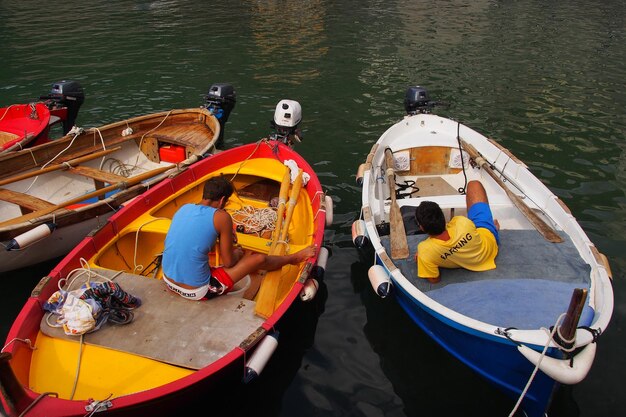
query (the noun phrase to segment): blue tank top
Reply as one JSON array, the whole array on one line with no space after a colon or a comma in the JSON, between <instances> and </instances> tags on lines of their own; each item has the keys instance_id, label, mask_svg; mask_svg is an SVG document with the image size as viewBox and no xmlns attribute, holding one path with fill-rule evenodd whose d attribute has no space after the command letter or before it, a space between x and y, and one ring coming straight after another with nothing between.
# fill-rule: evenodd
<instances>
[{"instance_id":1,"label":"blue tank top","mask_svg":"<svg viewBox=\"0 0 626 417\"><path fill-rule=\"evenodd\" d=\"M218 235L214 225L214 215L217 209L207 206L192 204L185 204L175 213L165 240L162 264L164 274L172 280L195 287L199 287L208 283L211 275L210 266L208 260L208 254L216 242Z\"/></svg>"}]
</instances>

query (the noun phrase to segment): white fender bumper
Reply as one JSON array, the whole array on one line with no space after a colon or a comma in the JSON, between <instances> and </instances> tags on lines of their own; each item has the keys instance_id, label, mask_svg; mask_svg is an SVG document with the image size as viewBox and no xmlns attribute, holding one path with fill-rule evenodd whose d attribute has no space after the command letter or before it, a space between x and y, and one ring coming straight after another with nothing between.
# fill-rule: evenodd
<instances>
[{"instance_id":1,"label":"white fender bumper","mask_svg":"<svg viewBox=\"0 0 626 417\"><path fill-rule=\"evenodd\" d=\"M539 364L539 369L558 382L569 385L577 384L585 378L589 371L594 361L596 350L596 343L590 343L581 351L575 356L571 364L569 359L558 359L542 355L538 352L523 345L518 346L518 349L523 356L536 366Z\"/></svg>"}]
</instances>

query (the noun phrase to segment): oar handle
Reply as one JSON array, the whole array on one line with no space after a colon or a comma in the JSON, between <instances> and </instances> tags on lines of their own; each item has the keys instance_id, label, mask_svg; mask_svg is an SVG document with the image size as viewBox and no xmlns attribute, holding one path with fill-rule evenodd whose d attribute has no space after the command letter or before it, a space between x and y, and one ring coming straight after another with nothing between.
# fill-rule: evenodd
<instances>
[{"instance_id":1,"label":"oar handle","mask_svg":"<svg viewBox=\"0 0 626 417\"><path fill-rule=\"evenodd\" d=\"M263 280L257 300L254 312L262 317L267 318L274 312L275 303L281 278L281 269L268 272ZM285 245L282 241L286 240L290 223L300 190L302 186L302 171L301 168L292 186L287 212L281 231L281 244L273 246L270 250L270 254L283 255L286 250Z\"/></svg>"},{"instance_id":2,"label":"oar handle","mask_svg":"<svg viewBox=\"0 0 626 417\"><path fill-rule=\"evenodd\" d=\"M390 233L391 255L392 259L406 259L409 255L408 242L401 212L398 204L396 200L395 177L393 154L391 148L385 148L385 153L386 175L391 199L391 203L389 215Z\"/></svg>"}]
</instances>

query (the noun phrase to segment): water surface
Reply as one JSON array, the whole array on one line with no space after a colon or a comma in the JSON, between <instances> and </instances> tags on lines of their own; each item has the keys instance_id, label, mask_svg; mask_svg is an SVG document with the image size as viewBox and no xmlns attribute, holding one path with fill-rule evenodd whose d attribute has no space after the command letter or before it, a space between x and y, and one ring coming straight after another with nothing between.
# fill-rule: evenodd
<instances>
[{"instance_id":1,"label":"water surface","mask_svg":"<svg viewBox=\"0 0 626 417\"><path fill-rule=\"evenodd\" d=\"M615 416L626 410L620 379L626 372L622 326L626 311L624 283L626 220L626 130L624 81L626 77L626 5L621 1L464 1L430 2L421 0L363 1L171 1L56 2L53 6L29 0L0 2L0 105L32 101L48 92L52 81L77 79L85 89L86 98L77 123L86 128L146 113L199 105L212 82L231 82L237 90L237 103L226 130L226 147L252 142L267 135L275 104L285 97L302 103L304 140L296 149L311 163L334 202L334 223L325 236L332 253L325 281L326 297L320 297L299 338L288 338L256 386L247 388L233 404L232 414L243 415L261 408L276 416L393 416L456 415L507 416L514 404L448 355L416 328L392 300L378 300L367 283L366 271L371 260L352 247L350 225L360 211L360 190L353 179L357 168L384 130L403 116L402 99L407 85L421 84L429 89L433 97L449 104L437 113L461 121L493 138L518 156L566 203L599 250L608 256L613 270L616 303L613 321L600 341L596 362L585 382L558 391L551 416ZM51 264L2 276L0 335L5 335L28 293Z\"/></svg>"}]
</instances>

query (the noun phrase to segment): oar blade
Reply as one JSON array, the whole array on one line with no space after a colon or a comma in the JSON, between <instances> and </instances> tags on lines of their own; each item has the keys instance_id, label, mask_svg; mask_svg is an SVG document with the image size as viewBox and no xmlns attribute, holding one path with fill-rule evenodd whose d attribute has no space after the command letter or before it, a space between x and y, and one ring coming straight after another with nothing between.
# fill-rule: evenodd
<instances>
[{"instance_id":1,"label":"oar blade","mask_svg":"<svg viewBox=\"0 0 626 417\"><path fill-rule=\"evenodd\" d=\"M534 212L521 198L511 191L503 181L494 171L489 162L485 160L475 147L461 138L462 147L475 162L484 169L505 192L514 205L519 209L542 236L552 243L560 243L565 240L549 225Z\"/></svg>"},{"instance_id":2,"label":"oar blade","mask_svg":"<svg viewBox=\"0 0 626 417\"><path fill-rule=\"evenodd\" d=\"M399 206L395 201L390 208L390 232L391 254L392 259L406 259L409 255L409 251L405 228Z\"/></svg>"},{"instance_id":3,"label":"oar blade","mask_svg":"<svg viewBox=\"0 0 626 417\"><path fill-rule=\"evenodd\" d=\"M408 244L404 225L401 212L398 204L396 200L396 196L394 172L394 164L392 150L388 148L385 151L385 161L387 168L387 180L391 199L391 203L389 216L390 230L391 256L394 259L406 259L409 255Z\"/></svg>"},{"instance_id":4,"label":"oar blade","mask_svg":"<svg viewBox=\"0 0 626 417\"><path fill-rule=\"evenodd\" d=\"M288 269L291 265L286 265L278 270L268 272L263 280L256 300L255 313L264 318L268 318L274 311L277 299L280 295L278 291L284 276L291 276ZM289 227L302 185L302 170L300 170L293 184L289 200L287 211L280 235L280 240L276 246L276 255L283 256L286 251L286 243Z\"/></svg>"}]
</instances>

